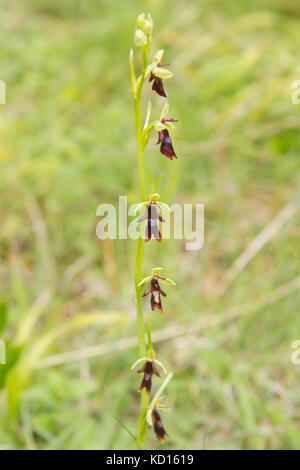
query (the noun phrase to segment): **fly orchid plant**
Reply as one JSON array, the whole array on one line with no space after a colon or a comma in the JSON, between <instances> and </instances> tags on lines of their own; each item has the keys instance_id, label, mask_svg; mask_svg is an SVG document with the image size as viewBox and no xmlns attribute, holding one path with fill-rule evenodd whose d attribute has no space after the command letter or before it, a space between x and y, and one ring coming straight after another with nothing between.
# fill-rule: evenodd
<instances>
[{"instance_id":1,"label":"fly orchid plant","mask_svg":"<svg viewBox=\"0 0 300 470\"><path fill-rule=\"evenodd\" d=\"M130 65L132 92L136 126L137 151L139 172L141 201L136 208L141 214L137 221L139 225L139 236L137 246L135 273L135 281L139 351L139 358L132 367L133 370L138 364L142 364L141 368L136 371L143 374L142 382L138 390L141 394L141 405L137 438L136 438L138 449L146 449L146 439L147 423L152 426L159 441L163 443L167 434L163 426L159 412L166 409L161 403L161 394L172 377L172 372L167 375L158 391L150 402L153 374L160 378L160 372L167 374L165 367L156 357L151 340L151 327L148 322L147 331L148 344L146 347L145 332L145 324L142 306L142 298L151 293L150 300L151 309L163 312L161 296L166 297L166 292L161 288L160 283L175 287L175 282L160 275L163 268L153 268L151 273L143 277L142 275L144 251L144 244L154 238L161 243L162 235L159 229L159 223L166 221L161 214L163 210L170 211L169 205L159 201L160 195L155 191L162 176L158 178L147 200L146 195L146 185L144 167L144 151L148 143L150 134L152 130L158 133L158 140L156 144L160 144L160 153L171 160L177 159L169 132L175 129L173 124L176 120L168 117L169 105L165 104L158 119L150 122L151 112L151 102L149 102L144 123L142 122L141 105L142 90L144 86L152 86L152 90L163 98L167 98L164 81L174 76L161 61L165 51L159 50L154 56L152 62L148 63L153 27L151 16L143 13L138 16L134 38L135 44L141 51L141 72L137 78L134 63L133 48L130 52ZM145 222L145 230L142 229Z\"/></svg>"}]
</instances>

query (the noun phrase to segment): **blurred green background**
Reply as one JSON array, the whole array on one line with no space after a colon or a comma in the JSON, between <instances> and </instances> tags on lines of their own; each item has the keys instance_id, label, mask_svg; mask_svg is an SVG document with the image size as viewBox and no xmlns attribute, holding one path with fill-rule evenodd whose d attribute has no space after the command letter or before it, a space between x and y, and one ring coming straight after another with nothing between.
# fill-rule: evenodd
<instances>
[{"instance_id":1,"label":"blurred green background","mask_svg":"<svg viewBox=\"0 0 300 470\"><path fill-rule=\"evenodd\" d=\"M181 239L145 245L145 272L158 265L164 266L166 275L177 281L177 288L169 288L163 315L151 313L157 356L174 374L163 399L172 410L162 416L169 437L164 448L201 449L300 449L300 367L291 363L292 342L300 337L300 313L299 242L300 230L299 195L300 107L291 103L292 83L300 77L299 47L300 7L298 0L248 0L243 2L219 0L150 0L146 1L76 0L1 0L0 79L6 82L8 103L0 108L0 297L0 337L7 346L7 365L0 365L0 448L9 449L135 449L135 443L114 417L136 433L140 394L135 393L141 378L129 370L137 358L135 304L133 282L135 241L99 241L96 236L96 208L101 202L117 203L119 195L128 195L130 204L139 200L135 136L127 55L132 44L137 13L150 12L154 21L153 53L159 48L165 48L164 61L169 62L175 77L166 84L172 117L180 120L173 138L178 160L171 162L160 154L153 135L145 155L148 192L159 173L166 172L159 189L164 202L205 203L205 245L203 251L187 252ZM146 86L143 103L153 98L153 116L159 116L163 101ZM159 448L153 430L149 430L149 448ZM144 303L145 317L151 317L148 299ZM161 382L154 379L154 390Z\"/></svg>"}]
</instances>

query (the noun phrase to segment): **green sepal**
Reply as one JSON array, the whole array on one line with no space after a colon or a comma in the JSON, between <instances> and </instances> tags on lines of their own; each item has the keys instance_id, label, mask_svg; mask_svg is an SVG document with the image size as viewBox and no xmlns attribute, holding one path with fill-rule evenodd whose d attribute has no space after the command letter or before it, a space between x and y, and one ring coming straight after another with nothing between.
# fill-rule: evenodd
<instances>
[{"instance_id":1,"label":"green sepal","mask_svg":"<svg viewBox=\"0 0 300 470\"><path fill-rule=\"evenodd\" d=\"M160 117L160 121L161 121L167 116L169 109L169 105L170 104L166 103L161 112Z\"/></svg>"},{"instance_id":2,"label":"green sepal","mask_svg":"<svg viewBox=\"0 0 300 470\"><path fill-rule=\"evenodd\" d=\"M163 79L168 79L173 77L173 73L166 69L162 67L158 67L157 65L152 71L153 74L157 77Z\"/></svg>"},{"instance_id":3,"label":"green sepal","mask_svg":"<svg viewBox=\"0 0 300 470\"><path fill-rule=\"evenodd\" d=\"M149 275L145 277L139 282L138 287L140 287L148 282L150 282L153 276L151 275Z\"/></svg>"},{"instance_id":4,"label":"green sepal","mask_svg":"<svg viewBox=\"0 0 300 470\"><path fill-rule=\"evenodd\" d=\"M160 283L169 285L174 286L176 286L176 283L172 280L168 278L160 278L159 281Z\"/></svg>"}]
</instances>

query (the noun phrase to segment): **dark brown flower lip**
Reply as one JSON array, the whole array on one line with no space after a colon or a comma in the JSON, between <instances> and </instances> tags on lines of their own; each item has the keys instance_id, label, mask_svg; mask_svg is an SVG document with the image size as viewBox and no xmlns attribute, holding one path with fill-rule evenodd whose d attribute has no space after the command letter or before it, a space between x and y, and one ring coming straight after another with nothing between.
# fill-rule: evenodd
<instances>
[{"instance_id":1,"label":"dark brown flower lip","mask_svg":"<svg viewBox=\"0 0 300 470\"><path fill-rule=\"evenodd\" d=\"M168 435L163 426L160 415L156 408L155 407L152 411L151 415L154 428L154 431L158 439L161 443L165 443L165 436Z\"/></svg>"},{"instance_id":2,"label":"dark brown flower lip","mask_svg":"<svg viewBox=\"0 0 300 470\"><path fill-rule=\"evenodd\" d=\"M151 201L147 207L144 214L137 220L137 223L147 220L147 223L145 229L145 242L151 241L152 235L160 243L162 239L162 236L156 221L165 222L165 219L159 214L156 206L160 205L155 201Z\"/></svg>"},{"instance_id":3,"label":"dark brown flower lip","mask_svg":"<svg viewBox=\"0 0 300 470\"><path fill-rule=\"evenodd\" d=\"M164 89L163 82L161 78L157 77L153 74L151 73L149 81L150 83L153 79L154 81L152 86L152 90L156 92L159 95L166 98L168 97Z\"/></svg>"},{"instance_id":4,"label":"dark brown flower lip","mask_svg":"<svg viewBox=\"0 0 300 470\"><path fill-rule=\"evenodd\" d=\"M160 375L152 359L148 359L145 363L143 367L138 370L137 369L137 373L142 373L143 371L144 375L140 386L138 390L140 392L145 388L147 393L150 394L152 385L152 375L154 374L160 377Z\"/></svg>"},{"instance_id":5,"label":"dark brown flower lip","mask_svg":"<svg viewBox=\"0 0 300 470\"><path fill-rule=\"evenodd\" d=\"M158 309L159 313L163 313L163 310L161 300L161 296L162 294L165 298L167 296L166 292L162 289L161 288L157 277L153 276L150 282L150 286L149 287L142 295L142 297L144 297L151 293L150 301L150 305L152 310Z\"/></svg>"},{"instance_id":6,"label":"dark brown flower lip","mask_svg":"<svg viewBox=\"0 0 300 470\"><path fill-rule=\"evenodd\" d=\"M160 148L160 152L171 160L175 157L176 159L178 158L174 150L171 138L167 129L164 129L160 131L159 132L157 144L161 144Z\"/></svg>"},{"instance_id":7,"label":"dark brown flower lip","mask_svg":"<svg viewBox=\"0 0 300 470\"><path fill-rule=\"evenodd\" d=\"M161 144L160 148L160 152L171 160L173 160L173 158L178 158L174 150L172 142L168 129L163 129L158 132L158 139L157 144ZM172 118L164 117L161 121L162 125L163 124L167 122L177 122L179 121Z\"/></svg>"},{"instance_id":8,"label":"dark brown flower lip","mask_svg":"<svg viewBox=\"0 0 300 470\"><path fill-rule=\"evenodd\" d=\"M150 73L149 82L151 82L154 80L152 87L153 92L154 91L156 91L157 94L163 97L167 98L167 95L164 89L163 82L163 80L159 77L158 77L152 72ZM171 65L169 64L161 64L161 62L160 61L157 65L157 67L161 67Z\"/></svg>"}]
</instances>

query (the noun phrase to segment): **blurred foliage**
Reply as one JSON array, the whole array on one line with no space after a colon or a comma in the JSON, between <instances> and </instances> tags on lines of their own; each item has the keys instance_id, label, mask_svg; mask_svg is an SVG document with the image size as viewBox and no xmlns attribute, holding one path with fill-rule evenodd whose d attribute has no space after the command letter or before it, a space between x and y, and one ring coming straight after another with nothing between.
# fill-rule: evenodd
<instances>
[{"instance_id":1,"label":"blurred foliage","mask_svg":"<svg viewBox=\"0 0 300 470\"><path fill-rule=\"evenodd\" d=\"M179 160L172 162L160 155L153 135L145 156L149 191L160 172L166 172L159 188L164 202L201 202L205 204L205 248L199 252L186 252L183 241L166 241L146 247L145 272L160 264L177 283L176 289L169 290L163 317L151 312L151 318L155 330L188 324L195 329L187 335L179 334L156 344L157 356L175 373L165 398L172 411L162 416L169 436L165 448L300 449L299 380L300 368L291 363L291 342L300 338L299 289L279 300L257 308L263 298L299 274L299 210L241 272L227 289L222 291L230 265L256 236L291 199L299 203L300 107L291 104L291 84L300 77L298 46L300 7L298 0L247 0L243 2L181 0L149 1L67 0L1 0L1 78L7 85L7 104L0 109L0 143L1 226L0 235L0 331L7 348L7 366L0 365L0 444L1 448L66 449L111 449L134 448L134 441L117 420L136 433L139 378L128 369L137 357L135 346L119 351L118 340L136 335L133 277L135 242L125 240L100 242L96 237L96 207L102 202L118 203L118 196L128 194L129 204L138 201L136 155L127 53L132 45L135 17L143 10L151 13L155 26L153 51L162 46L175 77L167 83L171 116L179 120L173 142ZM42 357L108 342L108 353L87 360L83 358L49 368L38 366ZM247 314L222 322L223 316L233 308L241 311L247 306ZM198 321L216 317L219 322L199 328ZM153 114L159 115L162 100L155 96ZM150 430L150 448L158 448ZM145 105L151 93L150 85L144 96ZM150 315L147 301L144 315Z\"/></svg>"}]
</instances>

